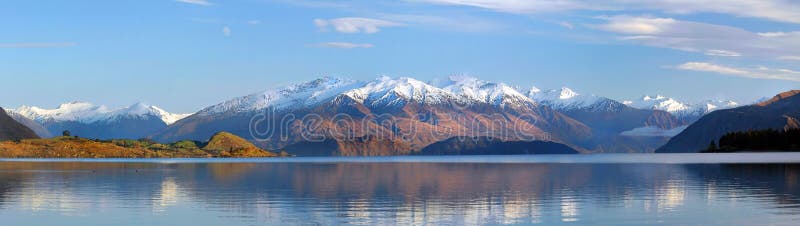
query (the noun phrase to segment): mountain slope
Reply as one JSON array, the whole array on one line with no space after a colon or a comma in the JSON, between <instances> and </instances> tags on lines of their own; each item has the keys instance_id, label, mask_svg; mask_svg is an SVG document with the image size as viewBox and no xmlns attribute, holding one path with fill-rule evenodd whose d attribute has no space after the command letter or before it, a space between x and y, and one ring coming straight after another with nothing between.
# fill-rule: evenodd
<instances>
[{"instance_id":1,"label":"mountain slope","mask_svg":"<svg viewBox=\"0 0 800 226\"><path fill-rule=\"evenodd\" d=\"M671 139L669 142L657 150L657 152L665 153L686 152L696 152L706 148L711 141L716 141L726 133L740 131L770 129L779 129L800 128L798 117L800 114L800 94L800 90L793 90L776 95L771 99L757 104L730 109L718 110L710 113L702 117L679 134Z\"/></svg>"},{"instance_id":2,"label":"mountain slope","mask_svg":"<svg viewBox=\"0 0 800 226\"><path fill-rule=\"evenodd\" d=\"M18 122L9 116L4 109L0 108L0 141L7 140L13 140L32 139L39 138L32 130Z\"/></svg>"},{"instance_id":3,"label":"mountain slope","mask_svg":"<svg viewBox=\"0 0 800 226\"><path fill-rule=\"evenodd\" d=\"M44 138L48 138L53 137L52 133L46 128L41 124L22 115L14 112L12 111L7 111L6 113L16 121L24 125L34 131L39 137Z\"/></svg>"}]
</instances>

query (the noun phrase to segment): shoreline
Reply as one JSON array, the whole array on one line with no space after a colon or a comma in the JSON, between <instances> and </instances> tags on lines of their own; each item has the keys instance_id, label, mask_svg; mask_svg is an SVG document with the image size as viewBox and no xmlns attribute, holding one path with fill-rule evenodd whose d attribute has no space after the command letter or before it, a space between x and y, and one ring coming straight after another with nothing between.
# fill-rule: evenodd
<instances>
[{"instance_id":1,"label":"shoreline","mask_svg":"<svg viewBox=\"0 0 800 226\"><path fill-rule=\"evenodd\" d=\"M627 153L621 154L578 154L528 155L474 155L452 156L375 156L371 157L361 156L311 157L256 157L234 158L102 158L0 158L0 162L90 162L138 163L510 163L573 164L763 164L800 164L800 152L764 152L762 153L647 153L631 154Z\"/></svg>"}]
</instances>

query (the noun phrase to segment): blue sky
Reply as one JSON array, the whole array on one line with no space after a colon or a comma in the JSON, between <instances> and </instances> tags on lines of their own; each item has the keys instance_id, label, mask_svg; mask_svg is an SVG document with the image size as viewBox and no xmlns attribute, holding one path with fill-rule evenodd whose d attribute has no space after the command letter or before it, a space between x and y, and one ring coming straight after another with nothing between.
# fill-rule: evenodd
<instances>
[{"instance_id":1,"label":"blue sky","mask_svg":"<svg viewBox=\"0 0 800 226\"><path fill-rule=\"evenodd\" d=\"M192 112L227 99L282 85L329 75L368 80L382 75L413 77L425 81L452 75L465 75L522 86L552 89L567 86L586 94L595 94L622 100L660 94L690 102L706 99L732 99L743 103L798 87L800 83L800 2L761 0L675 0L653 1L602 0L594 1L570 0L552 1L472 0L343 1L223 0L37 1L7 0L0 9L0 73L3 79L0 106L31 105L52 108L60 103L79 100L119 107L142 101L176 112Z\"/></svg>"}]
</instances>

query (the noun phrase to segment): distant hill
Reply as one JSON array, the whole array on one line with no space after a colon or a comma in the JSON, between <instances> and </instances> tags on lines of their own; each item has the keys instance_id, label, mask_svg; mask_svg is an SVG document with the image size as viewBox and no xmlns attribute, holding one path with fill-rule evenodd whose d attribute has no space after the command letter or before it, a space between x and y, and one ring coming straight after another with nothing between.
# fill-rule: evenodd
<instances>
[{"instance_id":1,"label":"distant hill","mask_svg":"<svg viewBox=\"0 0 800 226\"><path fill-rule=\"evenodd\" d=\"M454 137L443 141L432 144L420 151L417 155L511 155L534 154L578 154L578 151L565 145L553 142L541 141L502 141L498 139L494 139L487 137L479 137L475 138L469 137Z\"/></svg>"},{"instance_id":2,"label":"distant hill","mask_svg":"<svg viewBox=\"0 0 800 226\"><path fill-rule=\"evenodd\" d=\"M39 136L29 128L22 124L18 122L9 116L4 109L0 108L0 141L7 140L11 140L32 139L39 138Z\"/></svg>"},{"instance_id":3,"label":"distant hill","mask_svg":"<svg viewBox=\"0 0 800 226\"><path fill-rule=\"evenodd\" d=\"M202 149L208 151L217 156L225 157L246 156L254 156L265 155L272 156L276 156L277 154L264 151L243 138L227 132L218 132L212 136Z\"/></svg>"},{"instance_id":4,"label":"distant hill","mask_svg":"<svg viewBox=\"0 0 800 226\"><path fill-rule=\"evenodd\" d=\"M703 116L699 120L671 139L667 144L656 150L656 152L665 153L688 152L696 152L707 149L711 141L718 143L719 138L728 133L742 131L771 129L782 130L800 128L800 94L800 90L791 90L777 95L769 100L753 105L715 111Z\"/></svg>"},{"instance_id":5,"label":"distant hill","mask_svg":"<svg viewBox=\"0 0 800 226\"><path fill-rule=\"evenodd\" d=\"M718 144L714 143L710 143L708 148L702 152L796 152L800 151L800 129L790 129L784 130L769 129L765 130L744 131L729 133L720 138Z\"/></svg>"}]
</instances>

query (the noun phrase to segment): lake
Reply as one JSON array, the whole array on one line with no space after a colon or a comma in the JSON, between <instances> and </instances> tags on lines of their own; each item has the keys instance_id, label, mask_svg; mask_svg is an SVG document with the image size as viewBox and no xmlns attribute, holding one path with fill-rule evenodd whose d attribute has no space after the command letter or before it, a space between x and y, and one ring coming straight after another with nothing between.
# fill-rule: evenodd
<instances>
[{"instance_id":1,"label":"lake","mask_svg":"<svg viewBox=\"0 0 800 226\"><path fill-rule=\"evenodd\" d=\"M447 225L481 224L604 225L794 225L800 221L800 153L760 153L756 154L621 154L510 156L359 157L246 159L8 159L0 160L0 218L4 225L232 225L343 224L369 225L382 224L424 224Z\"/></svg>"}]
</instances>

